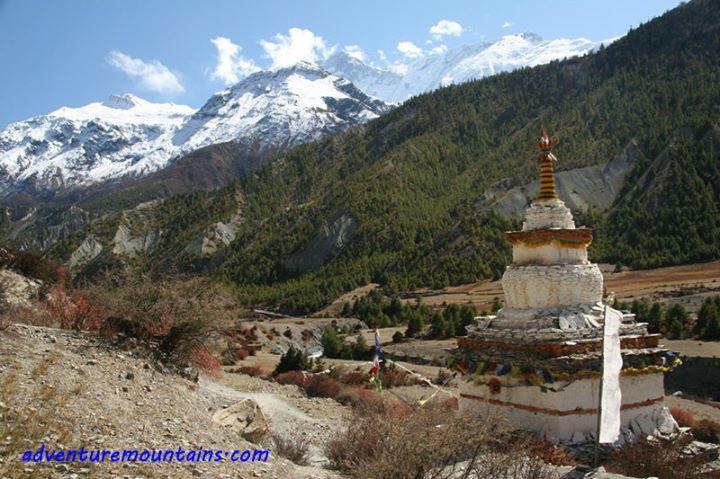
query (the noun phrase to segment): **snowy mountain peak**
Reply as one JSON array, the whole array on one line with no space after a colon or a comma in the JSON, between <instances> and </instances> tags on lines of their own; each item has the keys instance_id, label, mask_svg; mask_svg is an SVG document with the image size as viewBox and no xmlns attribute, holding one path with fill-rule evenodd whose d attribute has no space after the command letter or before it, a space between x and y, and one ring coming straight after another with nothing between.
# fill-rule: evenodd
<instances>
[{"instance_id":1,"label":"snowy mountain peak","mask_svg":"<svg viewBox=\"0 0 720 479\"><path fill-rule=\"evenodd\" d=\"M348 81L331 74L319 66L305 62L301 62L292 66L275 70L257 72L227 89L212 96L204 106L188 120L173 138L173 144L189 151L210 144L236 140L259 143L262 148L285 148L319 138L333 131L370 120L389 109L384 103L365 94Z\"/></svg>"},{"instance_id":2,"label":"snowy mountain peak","mask_svg":"<svg viewBox=\"0 0 720 479\"><path fill-rule=\"evenodd\" d=\"M400 103L413 96L453 83L458 83L524 67L537 65L564 58L586 54L599 46L601 42L594 42L583 38L546 40L534 33L521 33L502 36L494 41L460 46L443 51L426 54L406 64L395 64L382 68L367 64L343 52L337 52L326 59L322 65L327 70L351 81L366 93L391 103Z\"/></svg>"},{"instance_id":3,"label":"snowy mountain peak","mask_svg":"<svg viewBox=\"0 0 720 479\"><path fill-rule=\"evenodd\" d=\"M12 124L0 132L0 193L18 189L40 191L64 189L127 176L139 176L161 169L179 157L205 146L231 141L252 145L253 152L281 150L375 118L389 108L383 102L367 96L348 81L333 75L316 65L302 63L280 70L257 72L235 85L212 96L200 110L170 103L152 103L130 94L114 95L103 102L92 103L78 108L63 107L47 115Z\"/></svg>"},{"instance_id":4,"label":"snowy mountain peak","mask_svg":"<svg viewBox=\"0 0 720 479\"><path fill-rule=\"evenodd\" d=\"M102 103L105 107L120 109L129 109L140 105L147 104L148 102L132 94L127 93L125 94L116 94L109 96L107 100Z\"/></svg>"}]
</instances>

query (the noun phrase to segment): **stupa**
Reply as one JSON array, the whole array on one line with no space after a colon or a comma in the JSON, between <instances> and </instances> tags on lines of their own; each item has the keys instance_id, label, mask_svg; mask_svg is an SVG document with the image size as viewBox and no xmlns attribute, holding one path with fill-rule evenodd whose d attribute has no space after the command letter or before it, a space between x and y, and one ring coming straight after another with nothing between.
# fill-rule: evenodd
<instances>
[{"instance_id":1,"label":"stupa","mask_svg":"<svg viewBox=\"0 0 720 479\"><path fill-rule=\"evenodd\" d=\"M556 159L551 150L555 143L544 131L539 142L540 187L539 195L526 210L522 230L505 233L513 251L513 263L507 267L502 279L506 305L494 315L477 318L476 324L467 328L467 336L459 337L457 353L451 360L456 370L461 372L461 407L481 403L504 415L517 427L536 432L555 442L583 442L593 440L596 432L602 358L601 351L605 308L611 307L603 303L603 277L599 268L588 260L588 247L593 239L591 228L576 227L570 210L556 194L553 166ZM623 364L620 379L622 397L620 442L655 433L670 434L678 428L664 404L663 373L677 365L678 361L674 354L659 346L660 335L647 333L647 324L637 322L633 314L623 312L620 333Z\"/></svg>"}]
</instances>

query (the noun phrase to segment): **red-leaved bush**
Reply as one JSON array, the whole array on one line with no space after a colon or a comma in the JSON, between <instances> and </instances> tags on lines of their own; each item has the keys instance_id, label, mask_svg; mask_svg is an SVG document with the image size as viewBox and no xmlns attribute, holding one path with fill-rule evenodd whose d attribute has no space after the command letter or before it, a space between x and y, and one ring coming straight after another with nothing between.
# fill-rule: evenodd
<instances>
[{"instance_id":1,"label":"red-leaved bush","mask_svg":"<svg viewBox=\"0 0 720 479\"><path fill-rule=\"evenodd\" d=\"M368 384L369 380L369 376L366 372L358 371L350 371L343 374L338 375L338 380L342 383L348 385L364 385Z\"/></svg>"},{"instance_id":2,"label":"red-leaved bush","mask_svg":"<svg viewBox=\"0 0 720 479\"><path fill-rule=\"evenodd\" d=\"M198 347L192 348L190 359L195 366L213 375L218 374L221 366L220 361L205 347Z\"/></svg>"},{"instance_id":3,"label":"red-leaved bush","mask_svg":"<svg viewBox=\"0 0 720 479\"><path fill-rule=\"evenodd\" d=\"M341 390L341 386L339 382L325 374L315 374L307 376L308 377L303 385L303 387L307 394L312 397L318 397L335 398Z\"/></svg>"},{"instance_id":4,"label":"red-leaved bush","mask_svg":"<svg viewBox=\"0 0 720 479\"><path fill-rule=\"evenodd\" d=\"M384 388L388 388L402 386L411 385L415 383L415 379L406 372L398 369L393 369L389 368L381 371L380 374L381 381Z\"/></svg>"},{"instance_id":5,"label":"red-leaved bush","mask_svg":"<svg viewBox=\"0 0 720 479\"><path fill-rule=\"evenodd\" d=\"M351 386L349 387L344 387L335 398L339 402L345 405L350 405L354 407L370 407L375 405L382 401L382 397L375 391L358 386Z\"/></svg>"},{"instance_id":6,"label":"red-leaved bush","mask_svg":"<svg viewBox=\"0 0 720 479\"><path fill-rule=\"evenodd\" d=\"M674 407L670 408L670 412L680 427L688 427L693 428L697 426L697 421L692 413L679 408Z\"/></svg>"},{"instance_id":7,"label":"red-leaved bush","mask_svg":"<svg viewBox=\"0 0 720 479\"><path fill-rule=\"evenodd\" d=\"M302 386L305 381L304 373L297 371L288 371L286 372L280 373L275 376L275 381L280 384L285 385L291 385Z\"/></svg>"},{"instance_id":8,"label":"red-leaved bush","mask_svg":"<svg viewBox=\"0 0 720 479\"><path fill-rule=\"evenodd\" d=\"M243 366L236 369L231 372L233 372L248 375L252 377L268 377L269 375L263 368L257 365L252 366Z\"/></svg>"},{"instance_id":9,"label":"red-leaved bush","mask_svg":"<svg viewBox=\"0 0 720 479\"><path fill-rule=\"evenodd\" d=\"M108 316L108 311L99 304L91 300L82 292L76 291L71 294L67 292L63 284L59 284L52 289L47 296L45 302L46 311L50 317L51 321L56 323L62 329L84 330L95 331L99 329L102 323Z\"/></svg>"}]
</instances>

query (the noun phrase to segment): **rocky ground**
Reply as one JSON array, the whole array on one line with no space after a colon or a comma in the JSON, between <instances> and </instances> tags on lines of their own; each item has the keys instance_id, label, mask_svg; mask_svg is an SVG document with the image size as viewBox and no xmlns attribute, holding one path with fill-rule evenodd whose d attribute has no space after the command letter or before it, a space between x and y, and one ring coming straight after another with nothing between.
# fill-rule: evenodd
<instances>
[{"instance_id":1,"label":"rocky ground","mask_svg":"<svg viewBox=\"0 0 720 479\"><path fill-rule=\"evenodd\" d=\"M271 433L311 435L314 444L320 444L340 425L347 409L331 400L306 398L295 386L284 386L244 376L232 375L218 381L204 378L196 383L175 375L160 372L147 360L130 351L109 349L93 335L15 324L0 334L0 477L42 477L75 478L92 477L167 478L205 477L224 478L337 478L333 472L317 467L325 460L319 447L312 449L311 466L302 467L274 454L272 444L267 437L257 445L245 440L235 431L213 422L213 414L248 396L259 401L268 419ZM37 449L43 442L47 448L62 449L78 448L95 449L211 449L240 450L257 448L270 450L270 462L242 463L222 462L188 464L170 463L35 464L21 462L22 451Z\"/></svg>"}]
</instances>

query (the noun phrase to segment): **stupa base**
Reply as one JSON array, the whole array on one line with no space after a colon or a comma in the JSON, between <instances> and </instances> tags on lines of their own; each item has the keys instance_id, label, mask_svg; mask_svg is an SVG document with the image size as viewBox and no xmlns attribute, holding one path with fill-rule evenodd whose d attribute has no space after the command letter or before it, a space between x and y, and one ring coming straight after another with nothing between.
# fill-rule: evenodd
<instances>
[{"instance_id":1,"label":"stupa base","mask_svg":"<svg viewBox=\"0 0 720 479\"><path fill-rule=\"evenodd\" d=\"M597 409L599 393L599 376L569 382L559 381L541 386L513 384L512 379L504 380L498 378L479 384L473 379L461 384L461 409L480 408L503 416L515 427L536 433L556 443L580 443L594 440L597 428ZM651 373L639 375L625 375L621 377L622 403L621 415L622 433L618 442L622 443L636 438L654 434L668 435L677 432L677 425L664 405L663 373Z\"/></svg>"}]
</instances>

